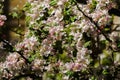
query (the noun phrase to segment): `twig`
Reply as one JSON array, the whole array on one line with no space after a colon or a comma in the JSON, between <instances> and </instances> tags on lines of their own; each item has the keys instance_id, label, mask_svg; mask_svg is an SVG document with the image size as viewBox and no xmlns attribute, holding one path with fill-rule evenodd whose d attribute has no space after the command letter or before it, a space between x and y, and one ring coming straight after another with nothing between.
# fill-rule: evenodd
<instances>
[{"instance_id":1,"label":"twig","mask_svg":"<svg viewBox=\"0 0 120 80\"><path fill-rule=\"evenodd\" d=\"M10 29L10 30L16 34L21 35L19 36L23 36L25 35L17 32L17 31Z\"/></svg>"},{"instance_id":2,"label":"twig","mask_svg":"<svg viewBox=\"0 0 120 80\"><path fill-rule=\"evenodd\" d=\"M111 42L113 41L109 39L105 34L99 27L97 23L95 21L94 22L92 18L88 16L81 10L76 1L74 1L78 9L85 17L89 19L91 23L93 23L96 27L106 39L107 40L110 42Z\"/></svg>"},{"instance_id":3,"label":"twig","mask_svg":"<svg viewBox=\"0 0 120 80\"><path fill-rule=\"evenodd\" d=\"M42 77L38 76L33 73L29 73L25 74L21 74L17 76L16 76L10 80L17 80L21 78L22 77L29 77L33 79L33 80L36 79L42 80Z\"/></svg>"},{"instance_id":4,"label":"twig","mask_svg":"<svg viewBox=\"0 0 120 80\"><path fill-rule=\"evenodd\" d=\"M17 52L25 61L27 61L25 62L30 64L31 63L27 58L23 56L22 51L14 51Z\"/></svg>"},{"instance_id":5,"label":"twig","mask_svg":"<svg viewBox=\"0 0 120 80\"><path fill-rule=\"evenodd\" d=\"M27 63L31 63L28 59L23 56L22 51L18 51L14 50L14 47L7 41L1 38L0 39L1 41L5 43L6 43L6 46L7 44L10 48L10 52L17 52L26 62Z\"/></svg>"}]
</instances>

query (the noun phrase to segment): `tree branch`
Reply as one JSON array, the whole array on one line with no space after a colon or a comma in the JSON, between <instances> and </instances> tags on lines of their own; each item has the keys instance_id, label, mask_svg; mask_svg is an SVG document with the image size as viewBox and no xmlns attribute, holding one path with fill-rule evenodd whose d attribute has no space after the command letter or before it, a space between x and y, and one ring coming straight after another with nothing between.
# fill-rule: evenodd
<instances>
[{"instance_id":1,"label":"tree branch","mask_svg":"<svg viewBox=\"0 0 120 80\"><path fill-rule=\"evenodd\" d=\"M78 9L85 17L89 19L91 23L93 23L96 27L106 39L107 41L112 42L112 40L110 40L107 36L107 34L106 36L104 32L103 32L95 21L93 21L93 19L85 14L80 8L78 5L79 4L75 1L74 1L76 6L77 6Z\"/></svg>"},{"instance_id":2,"label":"tree branch","mask_svg":"<svg viewBox=\"0 0 120 80\"><path fill-rule=\"evenodd\" d=\"M39 76L34 74L35 73L29 73L25 74L21 74L17 76L16 76L10 80L17 80L24 77L29 77L33 79L33 80L36 79L42 80L42 77Z\"/></svg>"},{"instance_id":3,"label":"tree branch","mask_svg":"<svg viewBox=\"0 0 120 80\"><path fill-rule=\"evenodd\" d=\"M28 59L23 56L22 51L16 51L12 45L7 41L1 38L0 37L0 41L4 42L8 47L9 49L8 48L9 52L17 52L26 62L27 63L31 63Z\"/></svg>"}]
</instances>

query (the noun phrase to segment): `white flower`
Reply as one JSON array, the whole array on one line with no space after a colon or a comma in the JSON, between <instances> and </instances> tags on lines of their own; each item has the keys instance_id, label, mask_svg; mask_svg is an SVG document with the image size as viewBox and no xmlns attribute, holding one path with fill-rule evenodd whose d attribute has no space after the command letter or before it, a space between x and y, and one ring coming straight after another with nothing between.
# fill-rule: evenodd
<instances>
[{"instance_id":1,"label":"white flower","mask_svg":"<svg viewBox=\"0 0 120 80\"><path fill-rule=\"evenodd\" d=\"M3 21L7 20L6 16L4 15L0 15L0 20L4 20Z\"/></svg>"},{"instance_id":2,"label":"white flower","mask_svg":"<svg viewBox=\"0 0 120 80\"><path fill-rule=\"evenodd\" d=\"M28 0L29 3L33 2L35 0Z\"/></svg>"},{"instance_id":3,"label":"white flower","mask_svg":"<svg viewBox=\"0 0 120 80\"><path fill-rule=\"evenodd\" d=\"M59 0L57 4L59 6L63 5L63 1L61 0Z\"/></svg>"},{"instance_id":4,"label":"white flower","mask_svg":"<svg viewBox=\"0 0 120 80\"><path fill-rule=\"evenodd\" d=\"M33 63L32 68L34 70L39 70L43 68L44 61L43 60L35 59Z\"/></svg>"},{"instance_id":5,"label":"white flower","mask_svg":"<svg viewBox=\"0 0 120 80\"><path fill-rule=\"evenodd\" d=\"M116 41L116 39L120 38L118 37L120 34L119 33L114 31L115 32L112 32L110 36L111 40Z\"/></svg>"}]
</instances>

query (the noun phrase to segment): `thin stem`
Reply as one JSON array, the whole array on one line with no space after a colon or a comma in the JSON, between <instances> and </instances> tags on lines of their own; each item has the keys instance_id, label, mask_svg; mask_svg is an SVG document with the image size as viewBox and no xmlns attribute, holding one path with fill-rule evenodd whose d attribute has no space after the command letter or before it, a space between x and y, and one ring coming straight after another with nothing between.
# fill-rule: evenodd
<instances>
[{"instance_id":1,"label":"thin stem","mask_svg":"<svg viewBox=\"0 0 120 80\"><path fill-rule=\"evenodd\" d=\"M32 63L24 56L23 57L22 51L14 51L16 52L27 62L25 63L30 63L28 64Z\"/></svg>"},{"instance_id":2,"label":"thin stem","mask_svg":"<svg viewBox=\"0 0 120 80\"><path fill-rule=\"evenodd\" d=\"M113 68L113 72L112 77L115 78L115 72L114 74L115 70L114 58L114 51L112 51L111 58L112 56L112 60Z\"/></svg>"},{"instance_id":3,"label":"thin stem","mask_svg":"<svg viewBox=\"0 0 120 80\"><path fill-rule=\"evenodd\" d=\"M19 36L23 36L25 35L17 32L17 31L10 29L10 30L16 34L21 35Z\"/></svg>"},{"instance_id":4,"label":"thin stem","mask_svg":"<svg viewBox=\"0 0 120 80\"><path fill-rule=\"evenodd\" d=\"M88 16L81 10L76 1L74 1L78 9L85 17L89 19L91 23L93 23L96 27L106 39L107 40L110 42L112 42L105 34L100 28L96 22L95 21L94 22L92 18Z\"/></svg>"},{"instance_id":5,"label":"thin stem","mask_svg":"<svg viewBox=\"0 0 120 80\"><path fill-rule=\"evenodd\" d=\"M0 39L0 40L6 44L6 45L10 47L10 52L17 52L26 62L27 63L31 63L27 58L26 59L24 55L23 57L22 51L18 51L14 50L14 47L7 41L1 38Z\"/></svg>"},{"instance_id":6,"label":"thin stem","mask_svg":"<svg viewBox=\"0 0 120 80\"><path fill-rule=\"evenodd\" d=\"M33 79L34 80L35 79L39 80L37 79L42 80L42 77L39 76L33 73L29 73L25 74L21 74L17 76L16 76L10 80L17 80L21 78L22 77L29 77Z\"/></svg>"}]
</instances>

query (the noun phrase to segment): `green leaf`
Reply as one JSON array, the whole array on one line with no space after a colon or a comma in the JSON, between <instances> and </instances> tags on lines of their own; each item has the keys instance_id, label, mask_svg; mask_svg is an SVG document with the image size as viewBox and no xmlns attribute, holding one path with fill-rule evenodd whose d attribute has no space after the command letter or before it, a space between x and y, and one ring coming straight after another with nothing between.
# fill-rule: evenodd
<instances>
[{"instance_id":1,"label":"green leaf","mask_svg":"<svg viewBox=\"0 0 120 80\"><path fill-rule=\"evenodd\" d=\"M120 48L120 40L117 40L116 43L117 43L117 47Z\"/></svg>"},{"instance_id":2,"label":"green leaf","mask_svg":"<svg viewBox=\"0 0 120 80\"><path fill-rule=\"evenodd\" d=\"M93 12L95 10L97 3L97 1L96 0L92 0L92 5L91 3L90 7L91 10L89 11Z\"/></svg>"},{"instance_id":3,"label":"green leaf","mask_svg":"<svg viewBox=\"0 0 120 80\"><path fill-rule=\"evenodd\" d=\"M67 51L66 53L64 50L62 54L58 54L58 57L61 61L66 62L70 62L71 60L70 56L69 58Z\"/></svg>"},{"instance_id":4,"label":"green leaf","mask_svg":"<svg viewBox=\"0 0 120 80\"><path fill-rule=\"evenodd\" d=\"M105 65L112 65L112 60L110 56L108 56L102 59L102 64Z\"/></svg>"},{"instance_id":5,"label":"green leaf","mask_svg":"<svg viewBox=\"0 0 120 80\"><path fill-rule=\"evenodd\" d=\"M75 73L72 71L67 71L66 74L67 75L71 76L72 75Z\"/></svg>"},{"instance_id":6,"label":"green leaf","mask_svg":"<svg viewBox=\"0 0 120 80\"><path fill-rule=\"evenodd\" d=\"M60 73L58 73L56 79L57 80L62 80L62 76L64 76Z\"/></svg>"},{"instance_id":7,"label":"green leaf","mask_svg":"<svg viewBox=\"0 0 120 80\"><path fill-rule=\"evenodd\" d=\"M110 28L106 28L103 30L108 31L110 30Z\"/></svg>"},{"instance_id":8,"label":"green leaf","mask_svg":"<svg viewBox=\"0 0 120 80\"><path fill-rule=\"evenodd\" d=\"M106 75L110 73L106 70L104 70L103 69L102 74Z\"/></svg>"},{"instance_id":9,"label":"green leaf","mask_svg":"<svg viewBox=\"0 0 120 80\"><path fill-rule=\"evenodd\" d=\"M94 76L93 76L89 79L92 80L96 80L98 79Z\"/></svg>"},{"instance_id":10,"label":"green leaf","mask_svg":"<svg viewBox=\"0 0 120 80\"><path fill-rule=\"evenodd\" d=\"M84 45L84 47L87 47L91 45L91 41L87 41Z\"/></svg>"},{"instance_id":11,"label":"green leaf","mask_svg":"<svg viewBox=\"0 0 120 80\"><path fill-rule=\"evenodd\" d=\"M71 18L71 22L74 22L77 18L77 16L72 16L74 17L71 16L70 20Z\"/></svg>"},{"instance_id":12,"label":"green leaf","mask_svg":"<svg viewBox=\"0 0 120 80\"><path fill-rule=\"evenodd\" d=\"M23 10L26 11L30 11L31 9L30 8L32 7L30 3L28 2L27 2L24 7Z\"/></svg>"},{"instance_id":13,"label":"green leaf","mask_svg":"<svg viewBox=\"0 0 120 80\"><path fill-rule=\"evenodd\" d=\"M18 16L19 16L17 12L14 12L10 14L13 18L18 18Z\"/></svg>"},{"instance_id":14,"label":"green leaf","mask_svg":"<svg viewBox=\"0 0 120 80\"><path fill-rule=\"evenodd\" d=\"M31 18L30 16L26 16L25 21L25 23L29 25L29 22Z\"/></svg>"},{"instance_id":15,"label":"green leaf","mask_svg":"<svg viewBox=\"0 0 120 80\"><path fill-rule=\"evenodd\" d=\"M36 57L36 55L33 55L29 58L28 59L31 63Z\"/></svg>"},{"instance_id":16,"label":"green leaf","mask_svg":"<svg viewBox=\"0 0 120 80\"><path fill-rule=\"evenodd\" d=\"M57 0L51 0L50 5L52 6L57 5Z\"/></svg>"}]
</instances>

